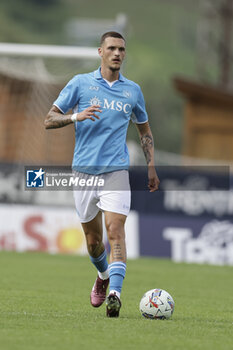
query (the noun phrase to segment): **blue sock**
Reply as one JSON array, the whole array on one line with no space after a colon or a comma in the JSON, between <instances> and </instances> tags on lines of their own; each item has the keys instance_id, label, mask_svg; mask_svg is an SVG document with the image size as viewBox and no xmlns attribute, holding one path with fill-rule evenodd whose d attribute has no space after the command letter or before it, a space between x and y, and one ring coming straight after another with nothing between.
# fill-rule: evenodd
<instances>
[{"instance_id":1,"label":"blue sock","mask_svg":"<svg viewBox=\"0 0 233 350\"><path fill-rule=\"evenodd\" d=\"M99 256L100 257L94 258L90 256L90 258L92 262L95 266L99 272L104 272L108 269L107 254L106 250L104 250L104 252Z\"/></svg>"},{"instance_id":2,"label":"blue sock","mask_svg":"<svg viewBox=\"0 0 233 350\"><path fill-rule=\"evenodd\" d=\"M109 291L113 290L118 292L121 293L122 286L126 271L126 264L120 261L118 262L114 262L109 265L109 274L110 282Z\"/></svg>"}]
</instances>

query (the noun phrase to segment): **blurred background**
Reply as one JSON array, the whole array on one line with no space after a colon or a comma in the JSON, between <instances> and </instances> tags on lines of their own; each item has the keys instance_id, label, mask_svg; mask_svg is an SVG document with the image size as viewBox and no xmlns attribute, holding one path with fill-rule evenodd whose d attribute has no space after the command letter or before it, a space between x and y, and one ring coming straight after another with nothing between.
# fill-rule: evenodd
<instances>
[{"instance_id":1,"label":"blurred background","mask_svg":"<svg viewBox=\"0 0 233 350\"><path fill-rule=\"evenodd\" d=\"M143 191L132 191L132 212L127 223L129 257L148 256L170 257L176 261L198 262L218 264L233 264L233 195L231 190L233 154L233 71L232 67L233 43L233 0L147 0L143 1L133 0L111 2L104 0L23 0L14 3L2 0L0 6L0 188L0 250L29 250L86 254L85 245L80 225L75 213L72 193L67 191L25 191L24 165L38 168L47 165L71 165L74 143L73 125L57 130L45 131L43 121L54 100L61 89L73 75L93 70L100 66L97 51L101 34L109 30L117 30L125 36L127 43L127 56L122 73L140 85L144 94L156 148L156 162L161 180L161 191L153 195ZM128 143L132 166L140 166L145 164L135 127L130 123L128 135ZM142 182L141 174L133 172L133 181ZM194 166L211 168L197 172Z\"/></svg>"}]
</instances>

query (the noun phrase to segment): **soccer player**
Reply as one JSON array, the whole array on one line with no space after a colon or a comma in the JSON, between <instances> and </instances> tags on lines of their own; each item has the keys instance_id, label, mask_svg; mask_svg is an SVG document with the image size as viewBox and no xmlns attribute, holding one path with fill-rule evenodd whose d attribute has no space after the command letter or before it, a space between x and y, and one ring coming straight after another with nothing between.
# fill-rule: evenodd
<instances>
[{"instance_id":1,"label":"soccer player","mask_svg":"<svg viewBox=\"0 0 233 350\"><path fill-rule=\"evenodd\" d=\"M143 96L139 85L125 78L120 72L120 68L125 57L125 40L122 35L116 32L108 32L102 35L98 52L101 59L101 66L95 71L90 73L77 75L67 83L54 103L45 120L46 129L63 127L74 122L76 139L72 167L76 175L87 180L90 176L99 175L108 183L113 184L120 179L120 183L124 183L124 189L119 188L104 190L97 188L81 191L74 191L76 209L85 234L88 251L92 262L98 271L98 275L90 295L91 304L95 307L99 307L106 300L106 313L108 317L118 317L121 306L120 296L126 268L125 222L130 209L130 203L131 197L128 172L129 162L129 156L126 144L126 136L129 122L132 115L138 131L148 167L148 183L149 191L153 192L158 189L159 181L154 164L154 151L153 138L149 124ZM102 212L104 212L105 222L109 244L111 249L108 264L106 251L102 238ZM106 293L109 284L109 293L106 299ZM65 115L71 109L73 114Z\"/></svg>"}]
</instances>

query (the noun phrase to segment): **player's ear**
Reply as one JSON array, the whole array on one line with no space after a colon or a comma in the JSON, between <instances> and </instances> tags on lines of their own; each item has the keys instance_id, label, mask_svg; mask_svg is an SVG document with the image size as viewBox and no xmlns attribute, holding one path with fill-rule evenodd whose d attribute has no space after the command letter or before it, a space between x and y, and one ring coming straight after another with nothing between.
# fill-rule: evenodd
<instances>
[{"instance_id":1,"label":"player's ear","mask_svg":"<svg viewBox=\"0 0 233 350\"><path fill-rule=\"evenodd\" d=\"M98 53L101 58L102 56L102 47L99 47L98 49Z\"/></svg>"}]
</instances>

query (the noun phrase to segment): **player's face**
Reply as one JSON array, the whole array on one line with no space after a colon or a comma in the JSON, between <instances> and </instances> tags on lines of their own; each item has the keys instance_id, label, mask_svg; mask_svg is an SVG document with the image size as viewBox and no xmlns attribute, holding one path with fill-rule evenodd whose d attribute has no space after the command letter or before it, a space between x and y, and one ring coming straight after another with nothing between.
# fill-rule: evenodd
<instances>
[{"instance_id":1,"label":"player's face","mask_svg":"<svg viewBox=\"0 0 233 350\"><path fill-rule=\"evenodd\" d=\"M102 63L105 67L110 69L114 71L120 70L120 68L125 56L125 42L123 39L111 37L107 37L100 48L99 49L99 54L102 60Z\"/></svg>"}]
</instances>

